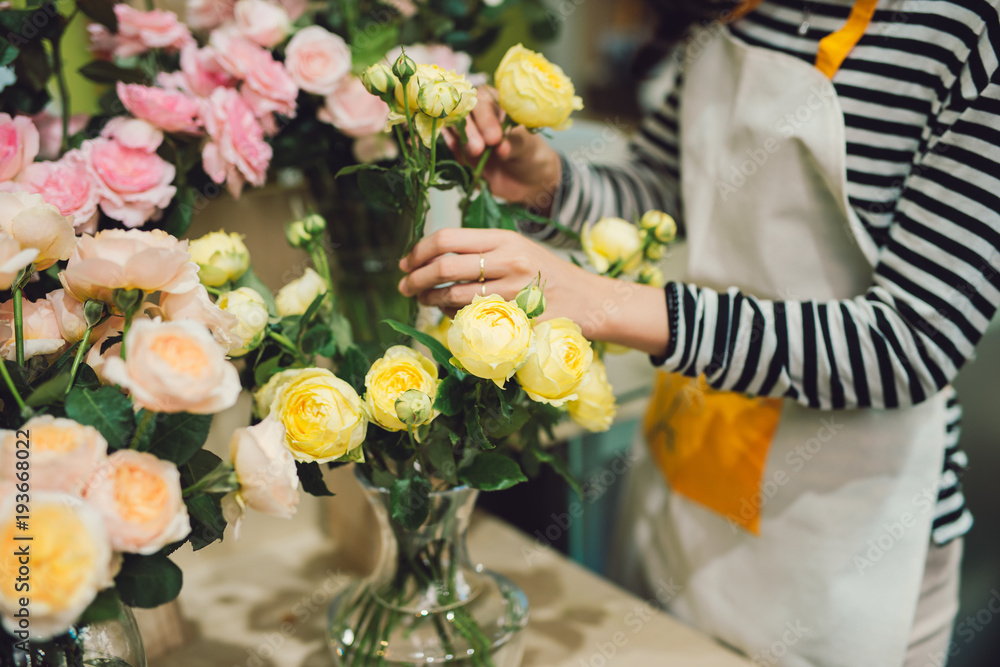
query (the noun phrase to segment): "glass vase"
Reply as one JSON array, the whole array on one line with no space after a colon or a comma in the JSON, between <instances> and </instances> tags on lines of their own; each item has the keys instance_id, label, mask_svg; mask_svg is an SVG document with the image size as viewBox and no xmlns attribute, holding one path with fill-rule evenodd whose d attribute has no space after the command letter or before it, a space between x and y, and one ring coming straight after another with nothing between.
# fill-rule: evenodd
<instances>
[{"instance_id":1,"label":"glass vase","mask_svg":"<svg viewBox=\"0 0 1000 667\"><path fill-rule=\"evenodd\" d=\"M466 486L429 494L429 516L417 530L406 529L390 518L390 490L375 487L359 476L363 488L378 517L382 535L382 553L375 571L367 579L350 584L332 601L328 615L328 639L337 667L424 665L444 663L467 666L516 667L523 655L528 606L524 593L509 579L470 562L466 546L466 535L478 492Z\"/></svg>"},{"instance_id":2,"label":"glass vase","mask_svg":"<svg viewBox=\"0 0 1000 667\"><path fill-rule=\"evenodd\" d=\"M29 640L27 652L18 646L18 640L0 629L0 667L147 667L142 639L135 617L130 609L118 602L113 617L99 622L75 624L65 633L44 641Z\"/></svg>"}]
</instances>

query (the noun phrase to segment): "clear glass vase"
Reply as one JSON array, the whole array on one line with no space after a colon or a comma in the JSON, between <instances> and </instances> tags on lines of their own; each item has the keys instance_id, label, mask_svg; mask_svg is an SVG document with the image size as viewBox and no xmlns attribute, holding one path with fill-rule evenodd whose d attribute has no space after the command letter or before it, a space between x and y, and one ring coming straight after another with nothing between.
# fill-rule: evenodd
<instances>
[{"instance_id":1,"label":"clear glass vase","mask_svg":"<svg viewBox=\"0 0 1000 667\"><path fill-rule=\"evenodd\" d=\"M142 639L135 617L130 609L119 602L112 618L92 623L77 623L65 633L44 641L29 641L29 651L17 646L18 641L0 629L0 667L147 667Z\"/></svg>"},{"instance_id":2,"label":"clear glass vase","mask_svg":"<svg viewBox=\"0 0 1000 667\"><path fill-rule=\"evenodd\" d=\"M429 518L416 530L406 529L389 518L389 489L375 488L359 476L367 497L375 509L382 532L382 552L377 567L369 578L349 584L332 602L328 614L328 639L337 667L424 665L440 664L499 667L514 667L520 664L524 648L524 628L529 617L526 595L509 579L470 562L466 546L466 533L479 491L464 487L429 494Z\"/></svg>"}]
</instances>

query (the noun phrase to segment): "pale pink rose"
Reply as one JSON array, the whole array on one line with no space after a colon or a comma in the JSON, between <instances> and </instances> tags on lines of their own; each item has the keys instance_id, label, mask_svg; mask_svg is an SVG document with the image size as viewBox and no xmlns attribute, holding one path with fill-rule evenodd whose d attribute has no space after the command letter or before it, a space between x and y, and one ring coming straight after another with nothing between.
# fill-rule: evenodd
<instances>
[{"instance_id":1,"label":"pale pink rose","mask_svg":"<svg viewBox=\"0 0 1000 667\"><path fill-rule=\"evenodd\" d=\"M81 494L89 477L107 455L107 441L94 427L82 425L70 419L41 415L28 420L19 430L30 432L30 483L33 490L62 491L76 495ZM15 480L15 468L18 434L14 431L0 431L0 480Z\"/></svg>"},{"instance_id":2,"label":"pale pink rose","mask_svg":"<svg viewBox=\"0 0 1000 667\"><path fill-rule=\"evenodd\" d=\"M112 331L97 340L85 356L85 362L95 373L102 384L107 385L115 384L105 377L103 371L104 364L108 358L120 358L121 354L121 341L106 346L107 342L111 337L119 335L121 333L120 329L116 331ZM122 318L117 318L120 322Z\"/></svg>"},{"instance_id":3,"label":"pale pink rose","mask_svg":"<svg viewBox=\"0 0 1000 667\"><path fill-rule=\"evenodd\" d=\"M107 358L102 368L104 377L129 391L135 404L150 411L171 413L186 412L197 414L213 414L228 408L235 404L241 390L241 386L236 367L225 358L225 353L203 325L187 320L160 322L153 320L139 320L134 322L125 338L126 359Z\"/></svg>"},{"instance_id":4,"label":"pale pink rose","mask_svg":"<svg viewBox=\"0 0 1000 667\"><path fill-rule=\"evenodd\" d=\"M87 325L84 308L84 304L63 289L57 289L47 294L46 299L52 304L60 332L64 340L70 343L81 341L86 333ZM92 342L108 335L109 330L121 330L124 321L119 317L110 317L103 323L93 329L89 341Z\"/></svg>"},{"instance_id":5,"label":"pale pink rose","mask_svg":"<svg viewBox=\"0 0 1000 667\"><path fill-rule=\"evenodd\" d=\"M203 147L203 166L209 177L219 184L225 183L234 197L238 197L245 181L259 187L265 183L268 168L272 155L272 148L263 140L263 129L244 99L234 89L217 89L208 101L204 115L206 130L211 140Z\"/></svg>"},{"instance_id":6,"label":"pale pink rose","mask_svg":"<svg viewBox=\"0 0 1000 667\"><path fill-rule=\"evenodd\" d=\"M144 11L135 9L125 3L115 4L114 9L118 22L118 29L114 51L115 57L124 58L142 54L151 49L164 49L178 51L188 44L194 41L187 26L180 22L174 12L160 10Z\"/></svg>"},{"instance_id":7,"label":"pale pink rose","mask_svg":"<svg viewBox=\"0 0 1000 667\"><path fill-rule=\"evenodd\" d=\"M44 200L57 208L62 215L71 218L73 225L79 233L96 226L97 210L99 199L98 189L80 150L71 150L58 161L33 163L18 176L17 183L24 191L41 195Z\"/></svg>"},{"instance_id":8,"label":"pale pink rose","mask_svg":"<svg viewBox=\"0 0 1000 667\"><path fill-rule=\"evenodd\" d=\"M343 39L319 26L313 25L298 31L291 39L286 50L285 65L294 82L304 91L319 95L329 95L336 89L337 83L351 71L351 55L349 47Z\"/></svg>"},{"instance_id":9,"label":"pale pink rose","mask_svg":"<svg viewBox=\"0 0 1000 667\"><path fill-rule=\"evenodd\" d=\"M29 359L38 356L48 356L62 351L67 347L67 343L63 337L51 302L44 298L36 301L22 300L22 315L24 358ZM13 331L13 302L9 300L0 305L0 319L7 325L4 329L5 333L9 330L8 337L0 343L3 359L16 360L16 349Z\"/></svg>"},{"instance_id":10,"label":"pale pink rose","mask_svg":"<svg viewBox=\"0 0 1000 667\"><path fill-rule=\"evenodd\" d=\"M358 162L367 163L395 160L398 155L398 147L394 139L389 135L383 132L357 138L352 145L352 154Z\"/></svg>"},{"instance_id":11,"label":"pale pink rose","mask_svg":"<svg viewBox=\"0 0 1000 667\"><path fill-rule=\"evenodd\" d=\"M232 75L244 81L241 93L254 113L259 118L275 113L291 117L295 116L298 87L282 64L274 59L270 52L248 40L234 30L221 29L213 32L210 38L210 43L218 55L219 64Z\"/></svg>"},{"instance_id":12,"label":"pale pink rose","mask_svg":"<svg viewBox=\"0 0 1000 667\"><path fill-rule=\"evenodd\" d=\"M414 44L403 47L396 46L386 54L385 59L389 64L394 63L404 48L407 55L418 64L436 65L442 68L465 76L470 85L477 86L485 84L487 80L486 74L471 74L472 60L471 56L465 52L455 51L446 45L442 44Z\"/></svg>"},{"instance_id":13,"label":"pale pink rose","mask_svg":"<svg viewBox=\"0 0 1000 667\"><path fill-rule=\"evenodd\" d=\"M287 11L281 5L264 0L238 0L234 8L234 14L235 24L244 37L263 47L270 48L280 43L291 31L291 20Z\"/></svg>"},{"instance_id":14,"label":"pale pink rose","mask_svg":"<svg viewBox=\"0 0 1000 667\"><path fill-rule=\"evenodd\" d=\"M10 288L21 270L30 264L38 255L40 251L36 248L22 248L21 244L10 234L4 232L0 232L0 289L5 290Z\"/></svg>"},{"instance_id":15,"label":"pale pink rose","mask_svg":"<svg viewBox=\"0 0 1000 667\"><path fill-rule=\"evenodd\" d=\"M418 9L413 0L387 0L387 4L393 7L405 18L409 18L415 15Z\"/></svg>"},{"instance_id":16,"label":"pale pink rose","mask_svg":"<svg viewBox=\"0 0 1000 667\"><path fill-rule=\"evenodd\" d=\"M359 77L350 76L343 79L331 94L326 96L324 107L319 110L317 116L320 121L331 124L347 136L356 138L383 131L389 116L389 107L382 99L368 92Z\"/></svg>"},{"instance_id":17,"label":"pale pink rose","mask_svg":"<svg viewBox=\"0 0 1000 667\"><path fill-rule=\"evenodd\" d=\"M186 320L198 322L206 326L220 346L227 351L232 347L238 348L242 343L242 339L234 332L239 324L238 318L233 314L223 310L212 301L205 287L199 284L195 289L179 294L166 294L160 298L159 310L167 321Z\"/></svg>"},{"instance_id":18,"label":"pale pink rose","mask_svg":"<svg viewBox=\"0 0 1000 667\"><path fill-rule=\"evenodd\" d=\"M99 60L109 61L113 59L118 45L118 38L105 26L94 22L87 24L87 29L89 41L89 50L94 57Z\"/></svg>"},{"instance_id":19,"label":"pale pink rose","mask_svg":"<svg viewBox=\"0 0 1000 667\"><path fill-rule=\"evenodd\" d=\"M111 303L114 289L140 289L146 292L182 293L194 289L198 284L198 265L193 262L187 249L187 241L181 241L161 230L152 231L109 229L92 236L86 235L80 237L66 267L59 275L63 287L76 299L84 302L89 299Z\"/></svg>"},{"instance_id":20,"label":"pale pink rose","mask_svg":"<svg viewBox=\"0 0 1000 667\"><path fill-rule=\"evenodd\" d=\"M12 117L5 113L0 113L0 182L12 180L27 166L33 162L39 151L40 139L38 130L28 116L20 116Z\"/></svg>"},{"instance_id":21,"label":"pale pink rose","mask_svg":"<svg viewBox=\"0 0 1000 667\"><path fill-rule=\"evenodd\" d=\"M243 513L247 508L272 516L289 519L295 514L299 500L299 482L294 458L285 443L285 428L280 420L270 416L254 426L240 428L235 431L229 443L230 458L235 470L241 488L223 498L223 506L227 521L234 525L234 532L237 539Z\"/></svg>"},{"instance_id":22,"label":"pale pink rose","mask_svg":"<svg viewBox=\"0 0 1000 667\"><path fill-rule=\"evenodd\" d=\"M40 141L40 147L38 158L46 160L57 160L60 156L62 137L62 117L43 111L31 117L39 133ZM89 120L89 116L83 113L70 115L68 131L71 137L85 128Z\"/></svg>"},{"instance_id":23,"label":"pale pink rose","mask_svg":"<svg viewBox=\"0 0 1000 667\"><path fill-rule=\"evenodd\" d=\"M145 86L117 82L117 94L123 105L131 114L166 132L195 134L200 132L200 104L196 99L178 90Z\"/></svg>"},{"instance_id":24,"label":"pale pink rose","mask_svg":"<svg viewBox=\"0 0 1000 667\"><path fill-rule=\"evenodd\" d=\"M187 88L180 88L200 97L209 97L216 88L225 87L232 87L236 85L237 79L230 74L220 65L217 54L212 47L197 48L194 44L182 49L180 60L181 73L186 81Z\"/></svg>"},{"instance_id":25,"label":"pale pink rose","mask_svg":"<svg viewBox=\"0 0 1000 667\"><path fill-rule=\"evenodd\" d=\"M197 31L206 31L212 29L233 18L235 0L186 0L186 22L193 29Z\"/></svg>"},{"instance_id":26,"label":"pale pink rose","mask_svg":"<svg viewBox=\"0 0 1000 667\"><path fill-rule=\"evenodd\" d=\"M56 261L68 259L74 248L77 240L73 228L72 220L60 213L59 209L44 200L41 195L18 190L9 192L0 192L0 231L10 235L17 241L22 249L33 248L38 251L34 259L37 270L43 270L53 265Z\"/></svg>"},{"instance_id":27,"label":"pale pink rose","mask_svg":"<svg viewBox=\"0 0 1000 667\"><path fill-rule=\"evenodd\" d=\"M131 450L119 450L108 456L92 474L82 494L104 517L112 547L117 551L147 555L155 553L168 544L184 539L190 533L191 527L183 497L179 471L173 463L160 459L153 454Z\"/></svg>"},{"instance_id":28,"label":"pale pink rose","mask_svg":"<svg viewBox=\"0 0 1000 667\"><path fill-rule=\"evenodd\" d=\"M148 122L143 120L122 116L113 118L107 122L101 132L101 137L115 140L129 148L139 149L149 153L155 152L161 144L164 136L162 131Z\"/></svg>"}]
</instances>

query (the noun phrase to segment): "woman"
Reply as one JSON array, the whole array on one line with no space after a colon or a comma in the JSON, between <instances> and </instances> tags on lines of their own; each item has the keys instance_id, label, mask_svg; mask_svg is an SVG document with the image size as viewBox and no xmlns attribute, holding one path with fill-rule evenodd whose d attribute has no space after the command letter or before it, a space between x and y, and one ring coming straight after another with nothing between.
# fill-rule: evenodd
<instances>
[{"instance_id":1,"label":"woman","mask_svg":"<svg viewBox=\"0 0 1000 667\"><path fill-rule=\"evenodd\" d=\"M503 231L447 230L423 240L403 262L402 292L447 309L462 307L477 293L481 252L489 291L510 297L540 270L547 281L548 316L566 315L580 322L588 336L645 350L668 370L653 398L645 429L654 466L637 466L625 526L633 547L627 567L647 587L669 581L680 591L667 606L681 617L751 656L755 664L913 666L945 664L956 605L962 537L972 525L957 482L966 458L957 448L959 408L949 383L972 353L1000 300L1000 81L995 44L1000 44L997 0L768 0L743 4L735 13L719 3L712 22L685 10L705 3L663 2L667 33L694 22L686 41L668 58L669 94L632 142L628 161L613 165L575 164L551 150L539 136L518 132L499 145L486 173L495 194L536 206L571 228L610 214L632 219L651 208L675 214L688 238L689 268L685 283L627 289L568 264L526 238ZM463 150L469 159L502 140L496 110L486 101L475 110Z\"/></svg>"}]
</instances>

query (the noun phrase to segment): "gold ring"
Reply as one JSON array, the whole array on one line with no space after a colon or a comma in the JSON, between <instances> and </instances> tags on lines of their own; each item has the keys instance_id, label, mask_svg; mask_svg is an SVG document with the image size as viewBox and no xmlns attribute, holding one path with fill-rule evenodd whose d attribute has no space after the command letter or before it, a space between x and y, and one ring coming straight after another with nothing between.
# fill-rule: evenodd
<instances>
[{"instance_id":1,"label":"gold ring","mask_svg":"<svg viewBox=\"0 0 1000 667\"><path fill-rule=\"evenodd\" d=\"M483 283L485 282L485 259L483 253L479 253L479 260L480 274L478 282Z\"/></svg>"},{"instance_id":2,"label":"gold ring","mask_svg":"<svg viewBox=\"0 0 1000 667\"><path fill-rule=\"evenodd\" d=\"M485 282L481 282L481 296L485 297L486 295L486 287Z\"/></svg>"}]
</instances>

